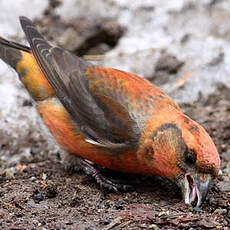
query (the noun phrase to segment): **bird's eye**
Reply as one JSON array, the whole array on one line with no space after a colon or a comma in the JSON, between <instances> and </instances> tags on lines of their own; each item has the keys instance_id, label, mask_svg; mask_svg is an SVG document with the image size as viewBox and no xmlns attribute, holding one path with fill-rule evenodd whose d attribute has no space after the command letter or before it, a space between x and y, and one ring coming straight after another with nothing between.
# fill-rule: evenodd
<instances>
[{"instance_id":1,"label":"bird's eye","mask_svg":"<svg viewBox=\"0 0 230 230\"><path fill-rule=\"evenodd\" d=\"M196 155L194 151L195 150L188 149L185 153L185 159L188 164L195 164L196 162Z\"/></svg>"}]
</instances>

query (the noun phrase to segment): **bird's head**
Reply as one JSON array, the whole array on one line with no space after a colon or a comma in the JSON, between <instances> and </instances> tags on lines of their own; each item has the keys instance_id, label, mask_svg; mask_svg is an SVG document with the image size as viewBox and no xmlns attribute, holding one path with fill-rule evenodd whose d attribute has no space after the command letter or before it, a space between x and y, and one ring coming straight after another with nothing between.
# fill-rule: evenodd
<instances>
[{"instance_id":1,"label":"bird's head","mask_svg":"<svg viewBox=\"0 0 230 230\"><path fill-rule=\"evenodd\" d=\"M198 124L188 117L181 113L174 118L172 115L168 123L162 122L162 124L156 128L151 138L151 143L149 146L148 156L145 156L145 160L154 173L167 178L175 182L181 189L186 204L192 204L198 207L202 204L208 192L211 179L217 176L220 168L220 159L216 148L212 140L206 131Z\"/></svg>"}]
</instances>

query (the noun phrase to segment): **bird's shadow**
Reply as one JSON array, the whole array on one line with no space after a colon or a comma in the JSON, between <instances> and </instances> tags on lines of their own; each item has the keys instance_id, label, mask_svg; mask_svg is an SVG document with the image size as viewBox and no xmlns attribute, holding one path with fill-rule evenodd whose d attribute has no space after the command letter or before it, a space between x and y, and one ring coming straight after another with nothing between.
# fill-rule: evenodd
<instances>
[{"instance_id":1,"label":"bird's shadow","mask_svg":"<svg viewBox=\"0 0 230 230\"><path fill-rule=\"evenodd\" d=\"M160 176L149 175L145 175L129 174L116 171L105 168L102 168L101 171L102 175L112 181L116 181L116 183L131 185L131 189L130 189L123 191L119 191L123 193L135 191L136 192L140 194L151 193L159 199L162 200L181 200L182 196L180 188L174 183L165 178L159 177ZM115 191L108 191L108 189L104 189L102 190L106 193L112 193Z\"/></svg>"}]
</instances>

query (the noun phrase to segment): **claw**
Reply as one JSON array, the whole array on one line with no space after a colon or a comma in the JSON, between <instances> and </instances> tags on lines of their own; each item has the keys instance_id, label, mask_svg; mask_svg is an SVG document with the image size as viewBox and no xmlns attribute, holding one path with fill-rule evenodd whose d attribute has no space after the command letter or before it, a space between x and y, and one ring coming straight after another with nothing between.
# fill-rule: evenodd
<instances>
[{"instance_id":1,"label":"claw","mask_svg":"<svg viewBox=\"0 0 230 230\"><path fill-rule=\"evenodd\" d=\"M102 174L101 170L100 169L97 165L90 162L84 159L79 157L75 157L75 164L76 162L78 166L77 168L81 167L84 172L88 175L92 176L101 187L108 189L108 190L117 192L118 191L125 191L133 189L133 186L131 185L122 183L122 181L108 178Z\"/></svg>"}]
</instances>

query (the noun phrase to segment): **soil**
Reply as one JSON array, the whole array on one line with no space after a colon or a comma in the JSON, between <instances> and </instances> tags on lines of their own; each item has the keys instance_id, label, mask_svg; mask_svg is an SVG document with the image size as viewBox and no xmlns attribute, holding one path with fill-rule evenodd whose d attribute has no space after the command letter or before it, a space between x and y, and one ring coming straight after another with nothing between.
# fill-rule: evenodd
<instances>
[{"instance_id":1,"label":"soil","mask_svg":"<svg viewBox=\"0 0 230 230\"><path fill-rule=\"evenodd\" d=\"M185 205L178 187L167 180L157 177L137 177L140 182L135 184L135 191L123 192L111 192L99 187L93 179L82 172L75 172L66 170L58 152L40 156L34 155L29 161L21 162L13 177L4 172L0 177L0 229L80 229L84 230L99 229L107 230L112 229L221 229L227 230L230 225L230 104L230 89L220 85L217 92L205 99L201 95L198 101L192 104L182 104L181 108L191 117L205 127L212 137L219 151L222 162L220 175L213 182L209 194L200 211L196 211L191 207ZM88 34L78 51L87 54L86 47L92 51L93 47L85 42L91 40ZM183 64L176 63L172 71L167 71L171 74ZM175 58L168 55L163 58L168 59L169 66ZM31 102L27 100L23 106L31 106ZM51 10L46 10L46 22ZM123 33L120 32L114 36L118 39ZM118 175L123 178L130 177L125 174ZM93 36L103 37L98 34L101 28ZM49 20L56 20L53 14ZM164 69L172 69L164 64ZM109 25L114 25L110 18ZM96 49L100 42L96 42ZM115 28L120 28L117 24ZM77 48L73 47L76 52ZM117 41L112 44L115 45Z\"/></svg>"}]
</instances>

